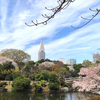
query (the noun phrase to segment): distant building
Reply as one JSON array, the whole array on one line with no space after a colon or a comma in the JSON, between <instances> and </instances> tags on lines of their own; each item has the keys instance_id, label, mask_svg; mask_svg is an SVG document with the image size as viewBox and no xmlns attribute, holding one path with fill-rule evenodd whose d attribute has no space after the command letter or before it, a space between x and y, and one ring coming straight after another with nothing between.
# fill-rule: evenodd
<instances>
[{"instance_id":1,"label":"distant building","mask_svg":"<svg viewBox=\"0 0 100 100\"><path fill-rule=\"evenodd\" d=\"M65 63L65 59L63 58L59 58L59 61L63 62L64 65Z\"/></svg>"},{"instance_id":2,"label":"distant building","mask_svg":"<svg viewBox=\"0 0 100 100\"><path fill-rule=\"evenodd\" d=\"M45 51L43 41L41 37L41 41L40 48L38 54L38 60L45 59Z\"/></svg>"},{"instance_id":3,"label":"distant building","mask_svg":"<svg viewBox=\"0 0 100 100\"><path fill-rule=\"evenodd\" d=\"M76 64L76 59L68 59L67 63L70 65Z\"/></svg>"}]
</instances>

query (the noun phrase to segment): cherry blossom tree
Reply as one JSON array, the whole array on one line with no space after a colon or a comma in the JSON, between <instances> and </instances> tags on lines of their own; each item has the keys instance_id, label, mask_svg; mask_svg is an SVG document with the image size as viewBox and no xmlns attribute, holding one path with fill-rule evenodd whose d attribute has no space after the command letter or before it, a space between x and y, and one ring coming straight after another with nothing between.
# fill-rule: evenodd
<instances>
[{"instance_id":1,"label":"cherry blossom tree","mask_svg":"<svg viewBox=\"0 0 100 100\"><path fill-rule=\"evenodd\" d=\"M79 73L77 74L82 75L86 75L86 77L84 77L78 81L74 81L73 85L73 89L74 88L78 87L79 91L84 92L85 91L86 92L90 92L100 94L100 63L99 65L95 67L85 68L81 68Z\"/></svg>"},{"instance_id":2,"label":"cherry blossom tree","mask_svg":"<svg viewBox=\"0 0 100 100\"><path fill-rule=\"evenodd\" d=\"M73 89L74 88L78 87L79 91L82 91L83 93L83 91L95 93L100 94L100 64L96 65L95 67L93 66L92 66L89 68L81 68L79 73L77 74L82 75L86 75L86 77L84 77L78 81L74 81L73 85ZM93 58L94 58L98 61L100 61L100 54L98 53L94 54L93 53ZM100 49L100 48L98 49L99 51Z\"/></svg>"}]
</instances>

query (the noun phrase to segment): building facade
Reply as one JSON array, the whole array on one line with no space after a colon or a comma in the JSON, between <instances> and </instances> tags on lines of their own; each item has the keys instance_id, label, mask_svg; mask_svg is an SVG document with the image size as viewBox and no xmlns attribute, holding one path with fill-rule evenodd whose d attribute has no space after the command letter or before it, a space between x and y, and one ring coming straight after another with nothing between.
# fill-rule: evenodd
<instances>
[{"instance_id":1,"label":"building facade","mask_svg":"<svg viewBox=\"0 0 100 100\"><path fill-rule=\"evenodd\" d=\"M68 59L67 63L70 65L76 64L76 59Z\"/></svg>"},{"instance_id":2,"label":"building facade","mask_svg":"<svg viewBox=\"0 0 100 100\"><path fill-rule=\"evenodd\" d=\"M43 41L42 37L41 39L40 48L38 54L38 60L44 59L45 61L45 51Z\"/></svg>"},{"instance_id":3,"label":"building facade","mask_svg":"<svg viewBox=\"0 0 100 100\"><path fill-rule=\"evenodd\" d=\"M59 61L63 62L64 65L65 63L65 59L63 58L59 58Z\"/></svg>"}]
</instances>

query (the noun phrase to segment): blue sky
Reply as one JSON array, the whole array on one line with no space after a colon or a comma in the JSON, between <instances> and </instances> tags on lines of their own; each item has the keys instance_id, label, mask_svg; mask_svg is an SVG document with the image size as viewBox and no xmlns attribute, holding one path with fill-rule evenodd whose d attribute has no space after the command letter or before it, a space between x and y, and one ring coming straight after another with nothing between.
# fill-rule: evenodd
<instances>
[{"instance_id":1,"label":"blue sky","mask_svg":"<svg viewBox=\"0 0 100 100\"><path fill-rule=\"evenodd\" d=\"M41 21L45 20L41 15L41 14L45 14L50 15L53 13L49 11L44 8L47 7L51 8L57 6L57 4L56 0L0 0L0 50L5 49L11 49L11 48L15 49L19 49L24 51L31 55L31 60L37 61L38 59L38 53L40 45L41 37L42 36L45 47L46 57L52 60L58 60L60 56L60 58L65 58L66 62L69 59L73 58L77 60L77 63L80 63L87 59L92 61L92 53L96 53L98 48L100 47L100 14L90 23L86 26L80 29L75 29L71 28L71 25L76 26L80 26L86 22L86 21L80 18L82 16L87 18L91 18L93 16L90 16L96 13L88 10L90 9L88 8L94 9L99 8L100 10L100 0L89 0L91 1L83 0L74 0L76 1L70 4L70 5L67 9L63 10L55 16L55 18L50 20L47 25L40 25L36 27L29 27L24 24L26 22L31 25L31 20L35 21L36 20Z\"/></svg>"}]
</instances>

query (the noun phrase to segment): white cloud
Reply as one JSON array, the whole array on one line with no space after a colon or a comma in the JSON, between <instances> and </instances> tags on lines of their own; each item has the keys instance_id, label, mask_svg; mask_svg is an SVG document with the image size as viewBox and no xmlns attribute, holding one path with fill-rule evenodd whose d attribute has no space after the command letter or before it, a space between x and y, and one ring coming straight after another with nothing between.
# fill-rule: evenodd
<instances>
[{"instance_id":1,"label":"white cloud","mask_svg":"<svg viewBox=\"0 0 100 100\"><path fill-rule=\"evenodd\" d=\"M60 12L55 16L55 18L50 20L46 26L42 25L35 27L28 27L23 23L27 22L28 24L32 24L31 21L32 20L38 19L40 21L46 20L40 15L47 13L45 14L49 15L53 13L49 11L44 8L45 6L51 8L56 6L57 4L57 2L53 0L47 0L49 1L41 0L30 0L25 2L25 4L22 4L22 1L18 0L13 8L11 15L9 15L10 10L8 10L8 4L10 3L3 1L1 2L1 6L2 5L0 9L2 10L1 14L2 18L0 22L1 23L0 46L1 49L8 48L16 48L24 50L32 56L32 60L37 60L38 56L37 56L40 44L36 43L41 37L42 36L44 40L46 39L47 43L45 45L46 53L46 57L52 59L58 59L60 55L67 58L72 57L72 53L74 55L76 55L77 52L79 56L82 52L82 49L84 52L82 53L87 53L87 51L99 47L99 40L100 34L99 36L100 28L99 30L100 23L95 23L97 24L91 23L89 24L85 27L81 29L72 31L68 36L67 33L67 29L65 37L60 38L58 39L54 39L58 33L62 36L63 33L61 33L57 30L59 29L67 27L70 27L71 25L76 26L81 25L79 24L85 21L80 18L81 14L82 15L86 17L90 17L92 13L93 12L89 13L88 8L90 7L94 7L95 5L99 6L98 5L99 0L92 0L87 2L87 0L80 0L82 1L77 0L70 5L67 9ZM27 47L29 46L33 41L35 45ZM8 19L7 17L7 13L10 17ZM70 54L70 56L65 57L69 54L65 54L68 53ZM99 17L98 16L96 20L98 20ZM52 41L49 41L50 37ZM73 53L71 52L75 52L75 54ZM80 54L79 52L80 50Z\"/></svg>"}]
</instances>

